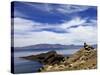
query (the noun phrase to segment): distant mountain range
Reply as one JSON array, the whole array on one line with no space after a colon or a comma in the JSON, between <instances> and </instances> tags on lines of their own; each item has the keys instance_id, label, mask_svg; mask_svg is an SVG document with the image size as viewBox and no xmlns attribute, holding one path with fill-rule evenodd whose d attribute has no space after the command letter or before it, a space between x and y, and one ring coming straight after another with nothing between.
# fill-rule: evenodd
<instances>
[{"instance_id":1,"label":"distant mountain range","mask_svg":"<svg viewBox=\"0 0 100 75\"><path fill-rule=\"evenodd\" d=\"M72 49L84 47L81 45L72 45L74 44L70 45L66 45L56 44L37 44L35 45L28 46L22 47L14 47L14 50L41 50L39 49L43 50L56 49ZM98 45L94 45L92 46L96 48L97 46Z\"/></svg>"}]
</instances>

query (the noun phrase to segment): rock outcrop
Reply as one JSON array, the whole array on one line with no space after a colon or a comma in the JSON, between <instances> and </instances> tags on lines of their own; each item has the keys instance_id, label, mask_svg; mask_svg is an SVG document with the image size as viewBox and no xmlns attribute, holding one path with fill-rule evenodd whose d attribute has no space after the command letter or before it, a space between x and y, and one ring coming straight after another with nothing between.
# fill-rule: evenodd
<instances>
[{"instance_id":1,"label":"rock outcrop","mask_svg":"<svg viewBox=\"0 0 100 75\"><path fill-rule=\"evenodd\" d=\"M84 49L87 50L93 50L94 48L92 46L88 45L85 43L84 44Z\"/></svg>"},{"instance_id":2,"label":"rock outcrop","mask_svg":"<svg viewBox=\"0 0 100 75\"><path fill-rule=\"evenodd\" d=\"M67 59L64 59L66 60L62 62L58 65L59 64L49 65L48 64L44 65L41 69L40 67L40 71L58 71L73 70L88 69L96 69L97 67L97 50L92 47L93 46L88 45L85 43L83 48L80 49L80 50L73 54Z\"/></svg>"},{"instance_id":3,"label":"rock outcrop","mask_svg":"<svg viewBox=\"0 0 100 75\"><path fill-rule=\"evenodd\" d=\"M50 51L46 53L42 53L37 55L33 55L25 57L20 57L25 59L38 61L41 63L51 65L58 64L62 61L64 60L64 56L56 53L56 51Z\"/></svg>"}]
</instances>

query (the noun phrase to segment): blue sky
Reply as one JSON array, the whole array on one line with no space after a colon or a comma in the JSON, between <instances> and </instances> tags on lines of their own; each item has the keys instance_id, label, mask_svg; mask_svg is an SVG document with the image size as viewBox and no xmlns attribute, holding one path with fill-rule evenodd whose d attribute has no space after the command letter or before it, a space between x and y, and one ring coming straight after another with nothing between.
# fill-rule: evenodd
<instances>
[{"instance_id":1,"label":"blue sky","mask_svg":"<svg viewBox=\"0 0 100 75\"><path fill-rule=\"evenodd\" d=\"M64 44L68 45L71 44L82 45L84 41L85 42L92 44L96 44L97 42L97 7L95 6L90 6L76 5L58 4L41 3L21 2L13 2L12 4L12 8L15 8L10 12L14 13L11 17L14 23L14 45L15 47L19 47L31 45L43 43L58 44Z\"/></svg>"}]
</instances>

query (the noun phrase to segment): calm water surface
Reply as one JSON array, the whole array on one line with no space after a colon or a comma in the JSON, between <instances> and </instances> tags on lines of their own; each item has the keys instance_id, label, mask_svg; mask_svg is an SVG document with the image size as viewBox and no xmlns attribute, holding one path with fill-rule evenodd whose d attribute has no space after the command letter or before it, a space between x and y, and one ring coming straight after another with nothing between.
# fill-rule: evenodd
<instances>
[{"instance_id":1,"label":"calm water surface","mask_svg":"<svg viewBox=\"0 0 100 75\"><path fill-rule=\"evenodd\" d=\"M14 72L17 73L28 73L37 72L40 67L41 69L42 65L42 64L36 61L32 61L20 58L21 57L25 56L34 55L42 53L45 53L51 50L41 51L34 51L30 50L32 51L26 50L28 51L15 51L14 54L14 69L15 67ZM80 49L70 49L66 50L62 49L64 50L57 50L56 49L57 53L61 54L66 55L72 54L79 50Z\"/></svg>"}]
</instances>

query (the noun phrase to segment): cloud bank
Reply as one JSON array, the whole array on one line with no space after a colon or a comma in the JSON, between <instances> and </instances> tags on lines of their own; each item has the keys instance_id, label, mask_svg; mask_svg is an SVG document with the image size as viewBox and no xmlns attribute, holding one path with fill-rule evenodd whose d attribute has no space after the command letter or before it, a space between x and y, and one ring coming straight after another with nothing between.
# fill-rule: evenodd
<instances>
[{"instance_id":1,"label":"cloud bank","mask_svg":"<svg viewBox=\"0 0 100 75\"><path fill-rule=\"evenodd\" d=\"M86 23L86 19L82 20L78 18L75 18L68 22L65 22L59 25L52 25L39 23L32 21L20 18L14 18L14 32L15 36L14 34L15 41L14 39L15 45L16 46L24 46L37 44L44 43L57 44L55 43L64 44L74 44L79 45L84 43L82 42L87 42L93 44L95 44L97 40L96 38L97 34L97 27L95 26L96 27L92 26L92 24L92 23L95 24L95 23L94 19L93 21L89 23ZM86 24L91 24L91 25L87 25ZM72 27L74 26L76 25L76 27ZM85 25L86 25L87 26L83 26Z\"/></svg>"},{"instance_id":2,"label":"cloud bank","mask_svg":"<svg viewBox=\"0 0 100 75\"><path fill-rule=\"evenodd\" d=\"M21 47L25 46L45 43L54 44L58 44L71 45L69 44L81 45L84 43L82 42L87 42L91 44L96 44L97 42L97 30L96 7L91 6L87 6L71 5L67 5L51 4L33 3L19 2L15 2L15 7L14 5L15 10L14 13L15 13L13 18L12 16L12 21L14 25L14 34L11 35L14 35L14 46L17 47ZM26 7L27 11L25 9ZM90 13L91 11L92 15ZM21 7L22 6L24 7Z\"/></svg>"}]
</instances>

